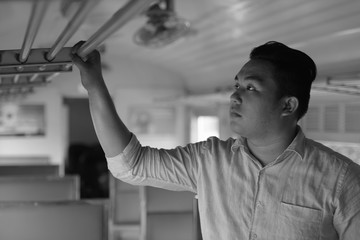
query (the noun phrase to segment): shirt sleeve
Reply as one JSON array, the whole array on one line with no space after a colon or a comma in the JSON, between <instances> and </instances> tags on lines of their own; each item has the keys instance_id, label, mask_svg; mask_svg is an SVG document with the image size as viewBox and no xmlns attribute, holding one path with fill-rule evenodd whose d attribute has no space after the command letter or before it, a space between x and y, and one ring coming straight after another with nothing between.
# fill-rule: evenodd
<instances>
[{"instance_id":1,"label":"shirt sleeve","mask_svg":"<svg viewBox=\"0 0 360 240\"><path fill-rule=\"evenodd\" d=\"M354 240L359 239L360 233L360 166L355 163L350 163L347 168L343 176L343 180L338 192L338 205L335 211L334 216L334 225L338 233L340 240Z\"/></svg>"},{"instance_id":2,"label":"shirt sleeve","mask_svg":"<svg viewBox=\"0 0 360 240\"><path fill-rule=\"evenodd\" d=\"M135 185L142 185L158 187L176 191L187 191L196 192L198 165L198 161L200 157L202 148L201 143L195 144L189 144L184 147L179 147L172 149L160 149L142 146L133 133L131 140L122 153L114 157L107 157L108 167L113 176L125 182Z\"/></svg>"}]
</instances>

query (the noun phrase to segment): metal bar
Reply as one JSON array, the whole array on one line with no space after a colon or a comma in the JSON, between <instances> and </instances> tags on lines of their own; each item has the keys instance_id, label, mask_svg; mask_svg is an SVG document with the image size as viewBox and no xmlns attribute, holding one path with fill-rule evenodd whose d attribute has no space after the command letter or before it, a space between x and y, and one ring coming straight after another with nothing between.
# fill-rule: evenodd
<instances>
[{"instance_id":1,"label":"metal bar","mask_svg":"<svg viewBox=\"0 0 360 240\"><path fill-rule=\"evenodd\" d=\"M15 84L18 83L20 77L21 76L17 74L17 75L14 76L13 81Z\"/></svg>"},{"instance_id":2,"label":"metal bar","mask_svg":"<svg viewBox=\"0 0 360 240\"><path fill-rule=\"evenodd\" d=\"M83 0L77 11L64 29L63 31L55 42L50 50L47 54L46 57L48 61L52 61L55 57L56 55L74 34L84 21L87 15L91 10L99 1L97 0Z\"/></svg>"},{"instance_id":3,"label":"metal bar","mask_svg":"<svg viewBox=\"0 0 360 240\"><path fill-rule=\"evenodd\" d=\"M0 50L1 61L0 64L0 75L9 76L13 76L18 74L21 76L26 75L30 75L43 72L67 72L72 71L71 47L63 47L58 53L54 59L50 63L46 58L46 53L50 50L45 48L32 49L30 54L27 59L26 63L20 63L17 57L19 54L20 50Z\"/></svg>"},{"instance_id":4,"label":"metal bar","mask_svg":"<svg viewBox=\"0 0 360 240\"><path fill-rule=\"evenodd\" d=\"M0 76L5 77L11 77L15 75L24 76L31 76L36 73L40 75L47 75L51 74L58 73L61 71L59 70L55 69L57 70L52 70L36 71L27 71L29 72L25 71L17 74L11 73L1 73Z\"/></svg>"},{"instance_id":5,"label":"metal bar","mask_svg":"<svg viewBox=\"0 0 360 240\"><path fill-rule=\"evenodd\" d=\"M0 66L0 70L2 69L13 68L22 67L24 70L27 67L40 67L45 65L48 66L56 66L61 65L68 66L70 64L69 61L65 61L61 62L55 62L45 63L41 62L37 63L17 64L2 65ZM18 70L16 70L19 72L22 72Z\"/></svg>"},{"instance_id":6,"label":"metal bar","mask_svg":"<svg viewBox=\"0 0 360 240\"><path fill-rule=\"evenodd\" d=\"M49 2L46 0L36 0L34 2L29 22L26 32L22 47L19 58L20 63L21 62L26 62L27 59L29 55L31 48L36 36L43 18L44 16Z\"/></svg>"},{"instance_id":7,"label":"metal bar","mask_svg":"<svg viewBox=\"0 0 360 240\"><path fill-rule=\"evenodd\" d=\"M112 17L93 34L79 49L77 53L80 57L84 58L98 46L107 38L117 30L127 23L129 21L136 15L139 14L148 8L155 0L129 0L128 3L117 11Z\"/></svg>"},{"instance_id":8,"label":"metal bar","mask_svg":"<svg viewBox=\"0 0 360 240\"><path fill-rule=\"evenodd\" d=\"M33 74L29 79L29 82L34 82L39 76L39 74L35 73L37 74Z\"/></svg>"},{"instance_id":9,"label":"metal bar","mask_svg":"<svg viewBox=\"0 0 360 240\"><path fill-rule=\"evenodd\" d=\"M52 81L52 79L53 79L59 75L61 74L58 72L54 73L53 73L46 77L45 80L48 82Z\"/></svg>"}]
</instances>

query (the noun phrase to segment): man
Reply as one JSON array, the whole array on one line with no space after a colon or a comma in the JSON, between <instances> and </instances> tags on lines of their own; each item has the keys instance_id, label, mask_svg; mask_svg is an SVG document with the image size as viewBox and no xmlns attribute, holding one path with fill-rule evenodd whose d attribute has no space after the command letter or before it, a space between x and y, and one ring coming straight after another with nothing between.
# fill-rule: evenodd
<instances>
[{"instance_id":1,"label":"man","mask_svg":"<svg viewBox=\"0 0 360 240\"><path fill-rule=\"evenodd\" d=\"M311 85L316 76L316 66L310 57L304 53L277 42L269 42L254 49L250 55L250 59L235 77L235 90L231 96L230 113L232 130L242 137L223 141L211 136L207 141L167 150L141 146L134 135L128 130L117 115L101 74L99 53L95 51L90 54L86 63L74 54L74 63L80 68L82 83L88 92L91 112L98 137L107 157L109 169L115 177L133 184L149 185L174 190L186 190L198 194L200 218L203 238L216 240L223 239L316 240L330 240L337 239L354 240L360 238L360 167L347 158L305 137L297 122L307 111L310 95ZM74 47L75 52L81 43Z\"/></svg>"}]
</instances>

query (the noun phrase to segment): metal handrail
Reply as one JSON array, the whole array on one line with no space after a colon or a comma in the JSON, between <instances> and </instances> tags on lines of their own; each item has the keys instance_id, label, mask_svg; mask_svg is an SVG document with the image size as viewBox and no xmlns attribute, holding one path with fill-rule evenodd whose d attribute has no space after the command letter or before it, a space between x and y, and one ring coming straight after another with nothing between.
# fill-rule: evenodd
<instances>
[{"instance_id":1,"label":"metal handrail","mask_svg":"<svg viewBox=\"0 0 360 240\"><path fill-rule=\"evenodd\" d=\"M148 8L156 0L131 0L116 12L114 13L112 17L93 34L79 49L77 53L79 56L83 58L99 46L103 41L129 21L135 16L139 14Z\"/></svg>"},{"instance_id":2,"label":"metal handrail","mask_svg":"<svg viewBox=\"0 0 360 240\"><path fill-rule=\"evenodd\" d=\"M80 6L79 7L77 11L62 32L46 56L47 60L50 61L54 59L57 54L68 41L74 34L78 29L84 21L89 12L94 8L99 1L100 0L84 0Z\"/></svg>"},{"instance_id":3,"label":"metal handrail","mask_svg":"<svg viewBox=\"0 0 360 240\"><path fill-rule=\"evenodd\" d=\"M24 39L19 57L19 61L23 63L26 62L27 59L30 53L30 51L38 31L44 16L49 3L49 1L45 0L36 0L38 1L34 1L30 18L29 22Z\"/></svg>"}]
</instances>

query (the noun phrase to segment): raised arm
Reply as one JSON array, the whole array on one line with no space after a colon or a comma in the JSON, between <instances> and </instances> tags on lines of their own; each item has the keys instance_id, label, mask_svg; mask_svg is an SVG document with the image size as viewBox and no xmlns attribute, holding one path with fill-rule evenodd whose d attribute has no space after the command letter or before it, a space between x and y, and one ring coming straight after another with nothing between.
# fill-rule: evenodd
<instances>
[{"instance_id":1,"label":"raised arm","mask_svg":"<svg viewBox=\"0 0 360 240\"><path fill-rule=\"evenodd\" d=\"M80 69L81 80L82 84L88 93L90 110L95 130L100 143L107 157L112 157L117 155L122 152L129 142L131 137L131 134L118 115L115 107L106 85L103 78L101 67L101 57L99 52L95 50L88 55L85 61L76 54L77 50L85 42L81 41L76 44L73 48L73 62Z\"/></svg>"}]
</instances>

